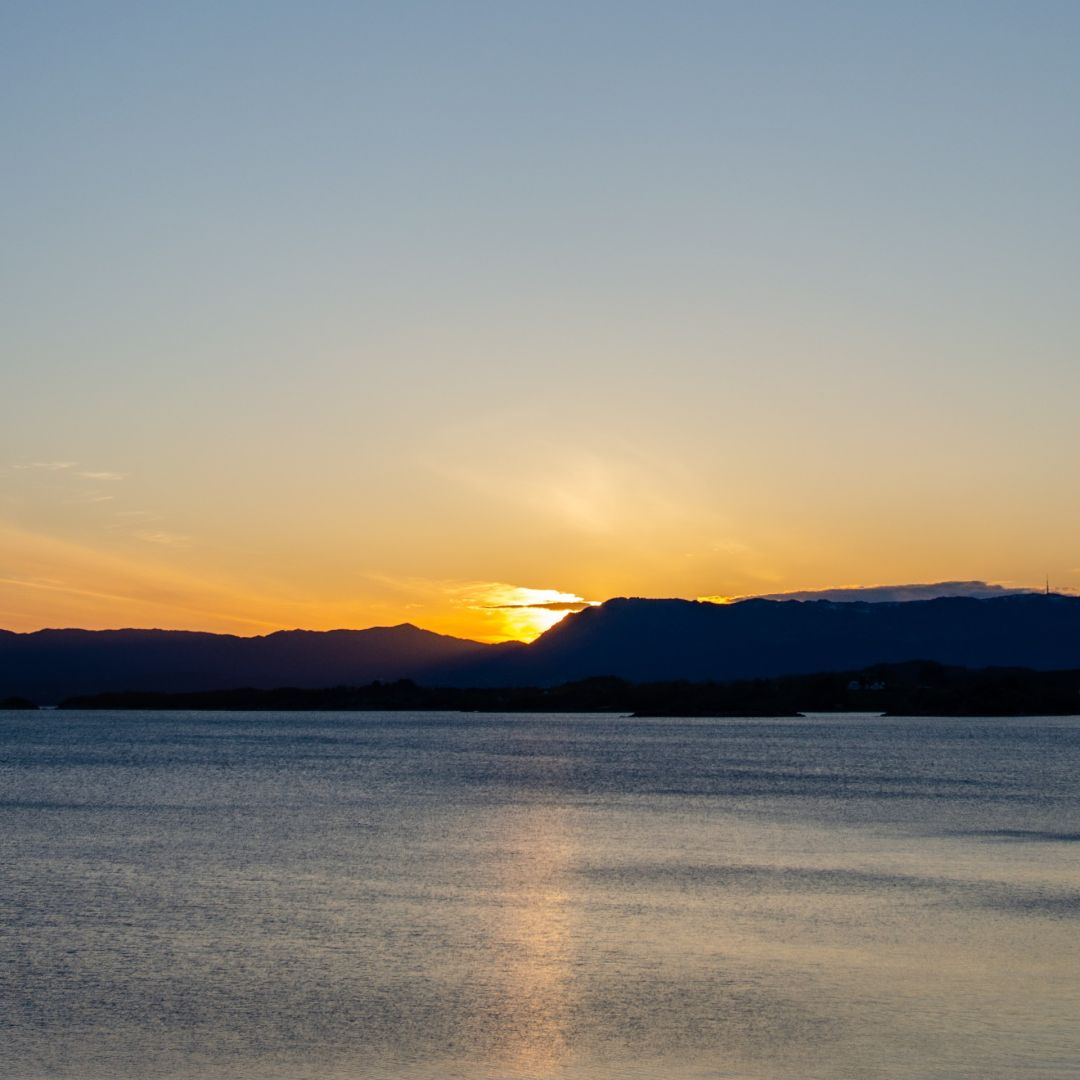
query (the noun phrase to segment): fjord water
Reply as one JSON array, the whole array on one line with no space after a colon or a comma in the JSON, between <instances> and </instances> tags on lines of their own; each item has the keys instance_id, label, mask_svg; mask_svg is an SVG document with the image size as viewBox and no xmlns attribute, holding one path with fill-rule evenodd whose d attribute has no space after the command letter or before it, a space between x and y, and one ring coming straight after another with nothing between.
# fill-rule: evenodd
<instances>
[{"instance_id":1,"label":"fjord water","mask_svg":"<svg viewBox=\"0 0 1080 1080\"><path fill-rule=\"evenodd\" d=\"M696 1078L1039 1078L1080 1076L1080 719L904 720L855 715L767 720L421 714L48 713L0 714L0 994L0 1076L20 1080L305 1080Z\"/></svg>"}]
</instances>

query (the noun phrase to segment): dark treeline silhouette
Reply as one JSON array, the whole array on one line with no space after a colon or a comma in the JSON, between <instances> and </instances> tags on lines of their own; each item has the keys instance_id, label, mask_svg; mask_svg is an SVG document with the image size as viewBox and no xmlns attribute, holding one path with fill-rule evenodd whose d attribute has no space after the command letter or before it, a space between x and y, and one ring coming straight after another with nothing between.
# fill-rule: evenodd
<instances>
[{"instance_id":1,"label":"dark treeline silhouette","mask_svg":"<svg viewBox=\"0 0 1080 1080\"><path fill-rule=\"evenodd\" d=\"M806 712L833 711L886 712L893 715L953 716L1072 715L1080 713L1080 670L1046 672L1010 668L966 669L919 661L892 665L877 665L858 671L723 682L678 681L635 683L614 677L596 677L552 687L485 688L426 687L409 680L327 688L238 689L190 693L121 692L69 698L59 707L69 709L253 710L261 711L316 710L443 710L489 712L614 712L650 716L792 716Z\"/></svg>"}]
</instances>

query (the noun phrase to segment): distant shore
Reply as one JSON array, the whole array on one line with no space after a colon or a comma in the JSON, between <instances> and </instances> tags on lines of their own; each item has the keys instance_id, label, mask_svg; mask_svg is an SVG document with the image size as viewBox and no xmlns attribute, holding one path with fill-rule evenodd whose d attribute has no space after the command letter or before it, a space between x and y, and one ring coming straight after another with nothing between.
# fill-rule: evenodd
<instances>
[{"instance_id":1,"label":"distant shore","mask_svg":"<svg viewBox=\"0 0 1080 1080\"><path fill-rule=\"evenodd\" d=\"M607 712L642 716L792 717L808 712L869 712L909 716L1080 715L1080 670L1038 671L1019 668L967 669L928 662L878 665L863 670L724 682L678 681L643 683L601 676L550 687L475 688L429 687L407 680L321 688L239 688L191 692L121 691L71 697L58 704L61 709L107 710L370 711L444 711L532 713ZM14 697L0 702L2 709L34 709L34 702Z\"/></svg>"}]
</instances>

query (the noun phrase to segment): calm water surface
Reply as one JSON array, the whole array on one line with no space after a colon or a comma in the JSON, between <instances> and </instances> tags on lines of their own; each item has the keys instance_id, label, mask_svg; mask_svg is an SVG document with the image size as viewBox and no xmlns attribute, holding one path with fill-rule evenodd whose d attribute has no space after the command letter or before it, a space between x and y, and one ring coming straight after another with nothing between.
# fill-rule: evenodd
<instances>
[{"instance_id":1,"label":"calm water surface","mask_svg":"<svg viewBox=\"0 0 1080 1080\"><path fill-rule=\"evenodd\" d=\"M1074 1078L1080 1076L1080 719L894 720L857 716L777 720L638 720L602 716L483 716L448 714L0 713L0 1075L6 1080L361 1080L600 1080L754 1080L834 1078Z\"/></svg>"}]
</instances>

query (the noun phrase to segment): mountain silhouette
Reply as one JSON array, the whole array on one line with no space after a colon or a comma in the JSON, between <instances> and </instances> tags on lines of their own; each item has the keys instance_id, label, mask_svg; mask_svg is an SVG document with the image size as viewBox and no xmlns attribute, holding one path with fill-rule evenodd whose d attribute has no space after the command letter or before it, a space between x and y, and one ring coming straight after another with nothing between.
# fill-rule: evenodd
<instances>
[{"instance_id":1,"label":"mountain silhouette","mask_svg":"<svg viewBox=\"0 0 1080 1080\"><path fill-rule=\"evenodd\" d=\"M321 687L408 678L429 686L553 686L597 676L613 676L637 682L673 680L730 680L858 670L877 664L923 660L961 667L1011 666L1043 670L1080 669L1080 598L1059 595L1023 594L982 599L955 597L903 602L778 601L759 599L723 605L691 601L620 598L570 615L531 644L488 645L431 633L410 625L355 631L286 631L255 638L162 630L0 632L0 696L20 696L48 704L76 694L142 690L170 692L248 687Z\"/></svg>"},{"instance_id":2,"label":"mountain silhouette","mask_svg":"<svg viewBox=\"0 0 1080 1080\"><path fill-rule=\"evenodd\" d=\"M309 631L292 629L254 638L185 631L127 629L95 631L74 629L44 630L22 635L0 630L0 696L17 695L50 704L69 695L114 690L184 691L277 686L318 687L383 679L418 678L487 653L505 651L506 646L494 646L433 633L408 624L359 630Z\"/></svg>"},{"instance_id":3,"label":"mountain silhouette","mask_svg":"<svg viewBox=\"0 0 1080 1080\"><path fill-rule=\"evenodd\" d=\"M472 657L453 671L454 685L554 685L600 675L647 682L677 679L717 681L863 669L874 664L926 660L962 667L1015 666L1047 671L1080 667L1080 598L1029 593L984 599L954 597L904 602L769 601L755 599L724 605L683 600L615 599L568 617L527 647L508 654Z\"/></svg>"}]
</instances>

